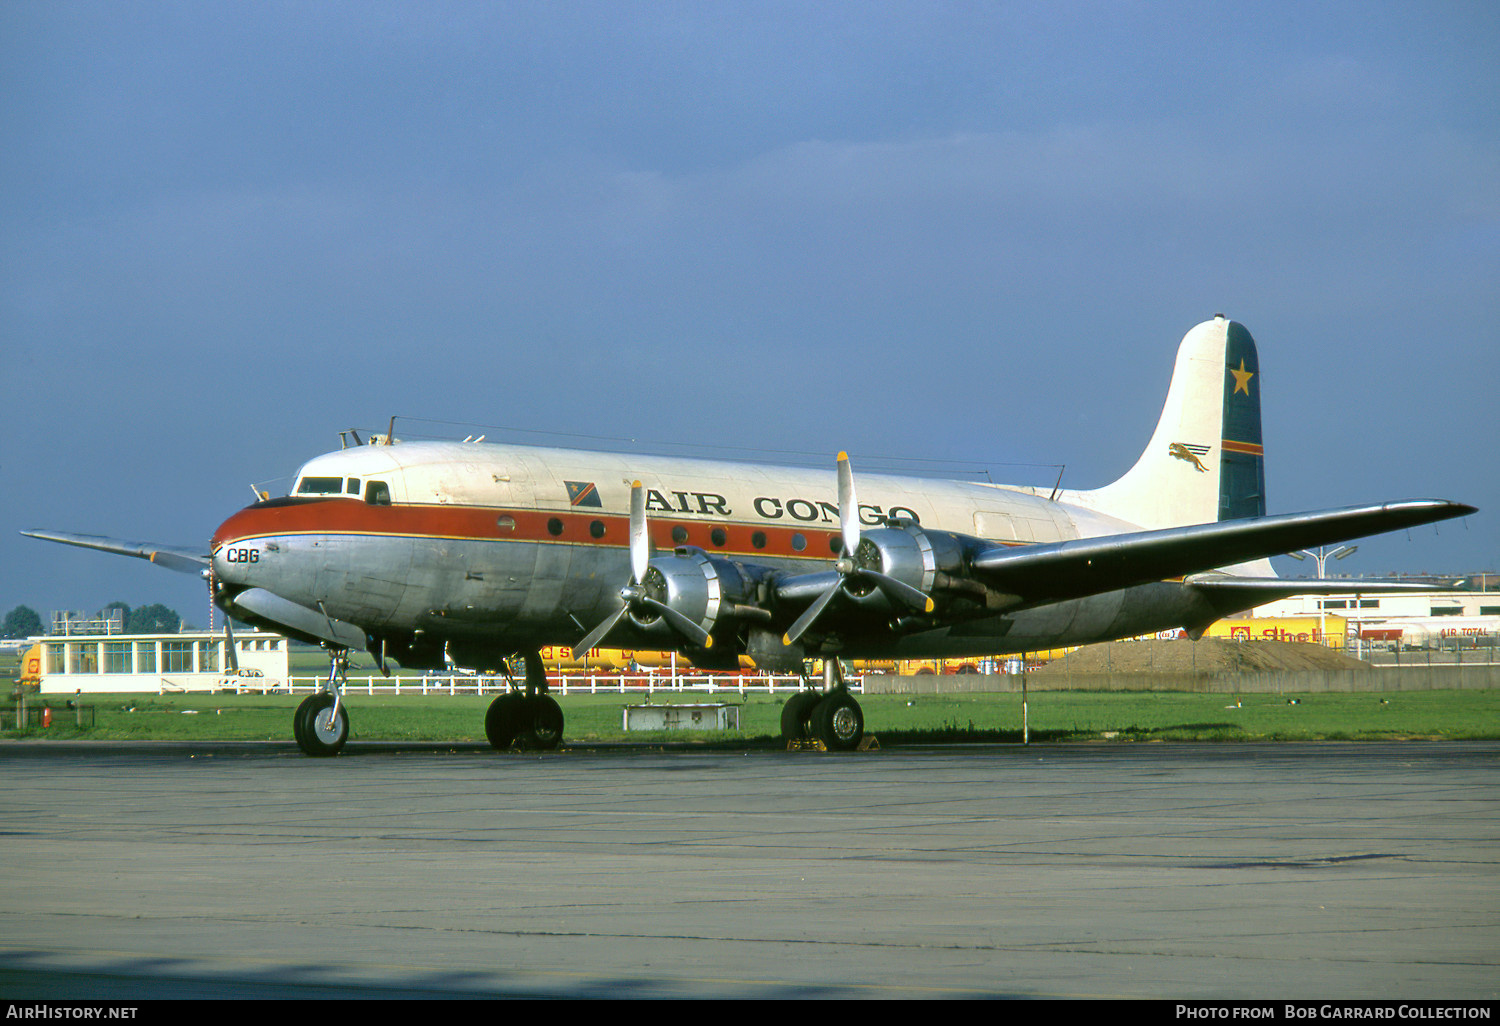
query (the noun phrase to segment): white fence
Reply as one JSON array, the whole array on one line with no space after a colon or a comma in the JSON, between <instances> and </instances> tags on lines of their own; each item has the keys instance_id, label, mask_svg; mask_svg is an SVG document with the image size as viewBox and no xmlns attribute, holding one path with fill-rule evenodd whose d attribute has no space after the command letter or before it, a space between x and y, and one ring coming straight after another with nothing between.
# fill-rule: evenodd
<instances>
[{"instance_id":1,"label":"white fence","mask_svg":"<svg viewBox=\"0 0 1500 1026\"><path fill-rule=\"evenodd\" d=\"M795 675L707 675L660 673L612 673L549 675L548 680L552 694L654 694L663 693L726 694L788 694L807 687L803 679ZM508 690L509 682L502 676L443 675L399 676L348 676L343 687L346 694L384 695L473 695L500 694ZM295 676L284 678L227 676L219 679L211 690L232 691L237 694L274 693L314 693L322 687L325 677ZM162 693L205 689L197 681L190 688L185 682L162 678ZM852 692L862 692L864 676L851 675L844 679ZM822 688L821 678L812 679L813 687Z\"/></svg>"}]
</instances>

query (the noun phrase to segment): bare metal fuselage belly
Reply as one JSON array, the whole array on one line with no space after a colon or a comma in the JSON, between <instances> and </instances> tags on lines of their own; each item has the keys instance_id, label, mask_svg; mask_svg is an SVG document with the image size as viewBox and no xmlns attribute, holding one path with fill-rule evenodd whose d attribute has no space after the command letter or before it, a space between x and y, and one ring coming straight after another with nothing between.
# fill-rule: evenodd
<instances>
[{"instance_id":1,"label":"bare metal fuselage belly","mask_svg":"<svg viewBox=\"0 0 1500 1026\"><path fill-rule=\"evenodd\" d=\"M522 651L545 645L569 645L618 606L618 588L629 576L628 556L622 548L522 540L397 537L350 534L299 534L258 539L261 554L256 575L264 587L361 627L372 635L419 632L437 637L480 642L498 649ZM1213 616L1203 594L1175 582L1161 582L969 621L898 637L862 637L850 656L910 658L993 655L1080 644L1167 629ZM672 641L663 630L645 629L626 619L612 638L621 647L656 647ZM803 573L830 569L830 560L759 557L757 564Z\"/></svg>"}]
</instances>

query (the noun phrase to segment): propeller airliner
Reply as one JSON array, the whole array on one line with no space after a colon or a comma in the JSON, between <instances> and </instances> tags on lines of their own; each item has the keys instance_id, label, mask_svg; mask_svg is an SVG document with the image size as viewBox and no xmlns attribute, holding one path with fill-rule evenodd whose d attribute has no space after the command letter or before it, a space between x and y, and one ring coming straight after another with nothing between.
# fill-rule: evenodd
<instances>
[{"instance_id":1,"label":"propeller airliner","mask_svg":"<svg viewBox=\"0 0 1500 1026\"><path fill-rule=\"evenodd\" d=\"M538 649L566 644L579 656L599 645L674 650L704 669L734 670L745 656L760 668L801 673L822 659L822 680L787 700L781 722L787 738L817 737L831 750L852 750L864 736L863 711L845 686L839 660L988 656L1092 643L1180 627L1196 637L1222 616L1294 594L1422 590L1401 582L1287 580L1275 576L1267 557L1471 514L1474 506L1428 499L1267 516L1258 355L1244 326L1219 315L1184 336L1158 426L1135 465L1113 484L1093 490L1065 490L855 473L852 459L840 452L833 473L758 464L474 442L394 441L389 435L316 457L300 468L289 495L259 500L221 523L205 553L57 532L24 532L34 537L138 557L207 578L214 603L232 618L323 646L331 656L327 683L295 712L293 736L309 756L334 755L349 737L343 685L350 650L366 650L381 666L498 668L514 683L486 713L486 735L494 747L555 747L563 736L564 714L549 692ZM510 676L518 657L526 667L520 682Z\"/></svg>"}]
</instances>

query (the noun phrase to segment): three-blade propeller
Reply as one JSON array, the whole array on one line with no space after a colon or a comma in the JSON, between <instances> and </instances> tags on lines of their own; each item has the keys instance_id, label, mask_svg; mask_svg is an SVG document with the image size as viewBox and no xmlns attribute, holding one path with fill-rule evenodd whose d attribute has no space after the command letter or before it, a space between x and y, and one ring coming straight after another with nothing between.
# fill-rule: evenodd
<instances>
[{"instance_id":1,"label":"three-blade propeller","mask_svg":"<svg viewBox=\"0 0 1500 1026\"><path fill-rule=\"evenodd\" d=\"M662 616L672 628L700 647L711 648L714 640L699 624L670 606L652 597L645 586L646 575L650 568L651 548L645 512L645 498L642 483L636 480L632 485L630 502L629 543L631 579L620 591L620 606L574 647L574 657L582 657L595 648L623 617L633 610L640 614L648 610Z\"/></svg>"},{"instance_id":2,"label":"three-blade propeller","mask_svg":"<svg viewBox=\"0 0 1500 1026\"><path fill-rule=\"evenodd\" d=\"M818 619L839 592L859 582L866 582L879 590L893 603L903 604L924 612L932 612L935 607L933 600L922 591L877 570L859 566L855 558L860 542L859 509L854 484L852 467L847 453L839 452L837 467L837 483L841 538L841 554L835 565L838 579L820 594L796 620L783 637L783 643L789 646L795 643Z\"/></svg>"}]
</instances>

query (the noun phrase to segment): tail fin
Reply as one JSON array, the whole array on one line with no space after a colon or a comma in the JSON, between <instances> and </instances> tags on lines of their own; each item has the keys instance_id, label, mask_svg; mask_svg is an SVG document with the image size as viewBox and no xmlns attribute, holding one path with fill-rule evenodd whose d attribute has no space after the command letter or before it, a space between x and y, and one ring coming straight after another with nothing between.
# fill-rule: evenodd
<instances>
[{"instance_id":1,"label":"tail fin","mask_svg":"<svg viewBox=\"0 0 1500 1026\"><path fill-rule=\"evenodd\" d=\"M1159 422L1149 444L1132 469L1114 483L1081 496L1087 506L1151 530L1266 515L1260 403L1260 377L1255 342L1244 326L1219 315L1190 329L1180 345L1171 382Z\"/></svg>"}]
</instances>

